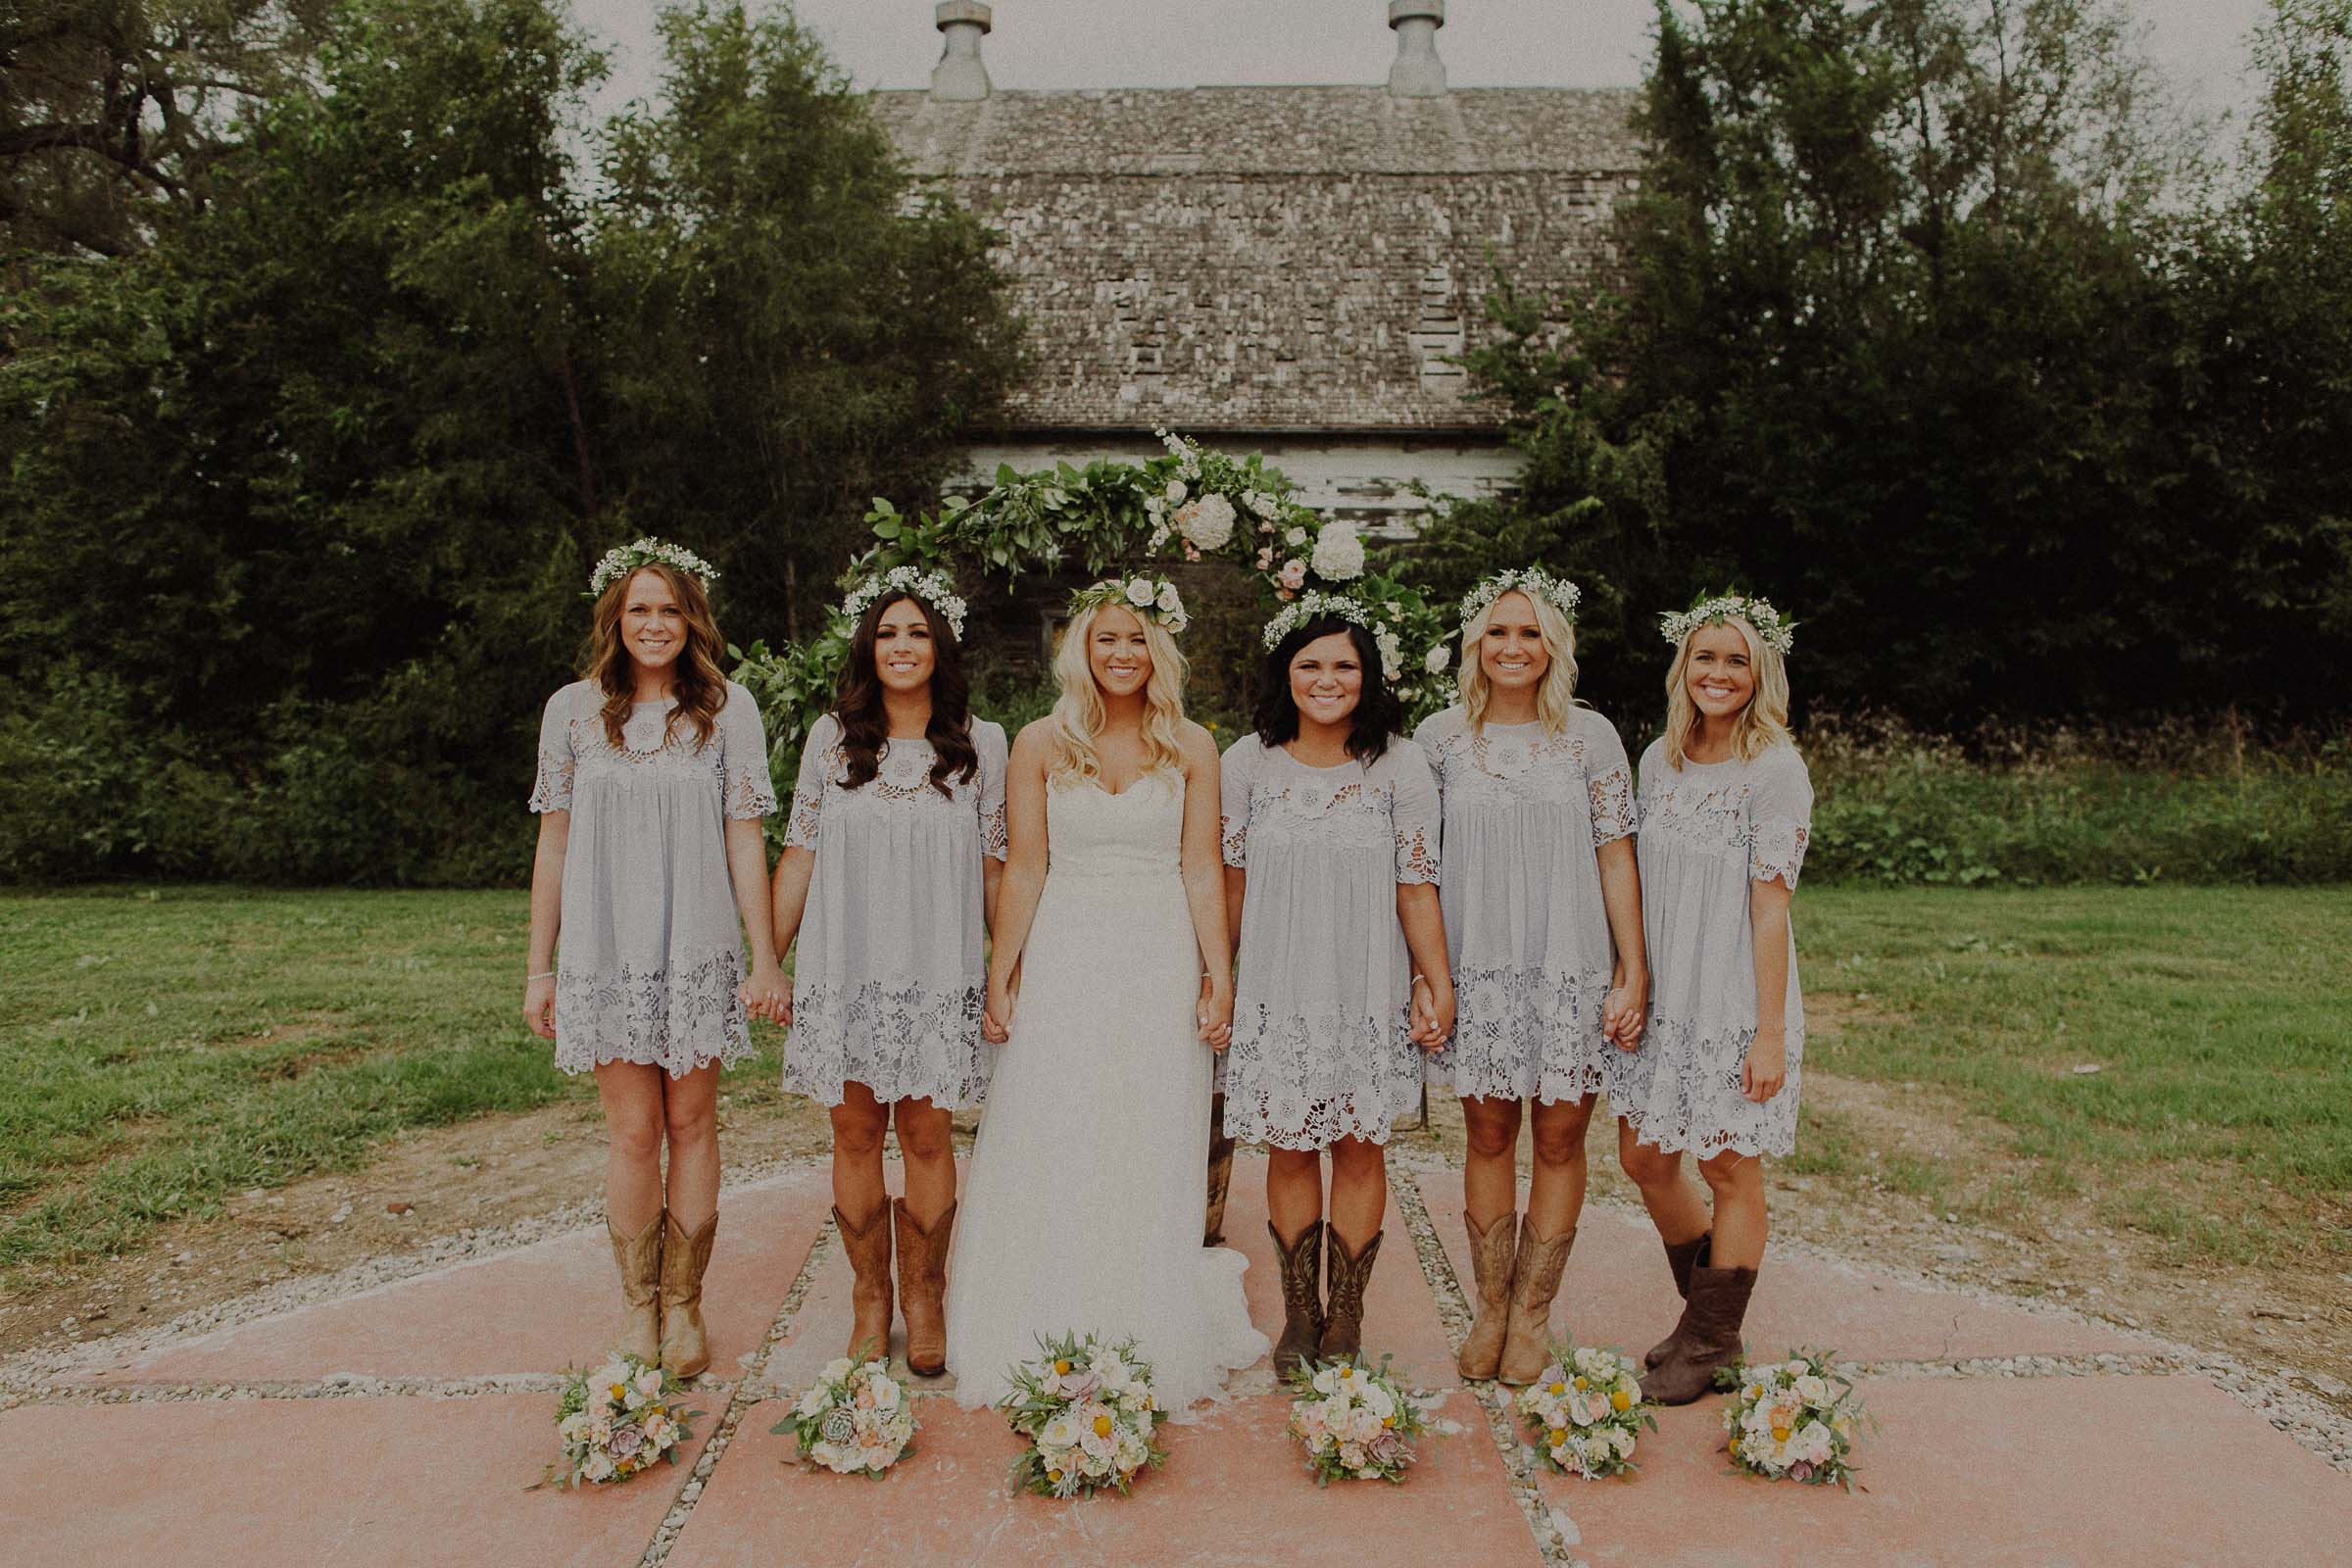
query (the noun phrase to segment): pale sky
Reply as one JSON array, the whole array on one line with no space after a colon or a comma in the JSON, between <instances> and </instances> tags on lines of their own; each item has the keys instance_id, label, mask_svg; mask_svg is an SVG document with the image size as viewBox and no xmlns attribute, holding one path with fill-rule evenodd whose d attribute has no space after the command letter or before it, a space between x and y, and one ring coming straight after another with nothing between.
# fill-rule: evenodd
<instances>
[{"instance_id":1,"label":"pale sky","mask_svg":"<svg viewBox=\"0 0 2352 1568\"><path fill-rule=\"evenodd\" d=\"M983 57L995 86L1016 88L1383 82L1396 48L1378 0L996 0L994 29L983 43ZM1648 52L1649 0L1450 0L1438 44L1452 85L1634 85ZM2246 33L2267 11L2265 0L2127 0L2146 27L2146 51L2174 82L2186 110L2218 114L2248 102ZM799 0L796 10L858 84L871 87L924 87L941 49L929 0ZM651 0L571 0L581 23L613 52L613 80L596 102L601 109L652 92L659 74Z\"/></svg>"}]
</instances>

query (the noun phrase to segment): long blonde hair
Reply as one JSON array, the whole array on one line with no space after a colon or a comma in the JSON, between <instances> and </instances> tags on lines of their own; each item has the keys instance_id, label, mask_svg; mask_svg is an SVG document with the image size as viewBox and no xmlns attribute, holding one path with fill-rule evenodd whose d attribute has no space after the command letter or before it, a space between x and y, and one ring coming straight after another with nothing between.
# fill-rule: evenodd
<instances>
[{"instance_id":1,"label":"long blonde hair","mask_svg":"<svg viewBox=\"0 0 2352 1568\"><path fill-rule=\"evenodd\" d=\"M1732 748L1735 759L1748 763L1774 746L1794 744L1788 726L1789 689L1783 656L1761 640L1754 626L1742 615L1730 615L1723 620L1694 626L1683 637L1667 677L1668 711L1664 739L1667 763L1679 772L1687 760L1687 744L1700 721L1698 710L1689 696L1686 677L1692 639L1712 623L1737 629L1745 644L1754 680L1750 700L1734 720Z\"/></svg>"},{"instance_id":2,"label":"long blonde hair","mask_svg":"<svg viewBox=\"0 0 2352 1568\"><path fill-rule=\"evenodd\" d=\"M1546 734L1560 734L1575 704L1574 689L1578 673L1573 623L1542 595L1515 588L1506 589L1463 623L1457 683L1472 731L1482 730L1492 695L1491 679L1483 667L1482 643L1500 598L1516 593L1533 607L1548 663L1537 694L1537 712Z\"/></svg>"},{"instance_id":3,"label":"long blonde hair","mask_svg":"<svg viewBox=\"0 0 2352 1568\"><path fill-rule=\"evenodd\" d=\"M1060 691L1051 712L1052 757L1047 770L1049 781L1101 779L1101 761L1096 743L1105 721L1105 709L1089 661L1088 647L1096 619L1106 611L1125 607L1102 604L1086 607L1070 620L1056 647L1053 668ZM1182 768L1179 728L1184 716L1182 699L1187 663L1171 633L1151 616L1138 614L1152 666L1145 688L1145 710L1141 731L1148 773Z\"/></svg>"}]
</instances>

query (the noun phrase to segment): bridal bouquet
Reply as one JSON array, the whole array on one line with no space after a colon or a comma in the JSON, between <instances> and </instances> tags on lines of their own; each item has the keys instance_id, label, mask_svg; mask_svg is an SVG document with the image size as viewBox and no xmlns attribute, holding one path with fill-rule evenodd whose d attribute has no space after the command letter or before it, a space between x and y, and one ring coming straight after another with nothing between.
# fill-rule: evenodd
<instances>
[{"instance_id":1,"label":"bridal bouquet","mask_svg":"<svg viewBox=\"0 0 2352 1568\"><path fill-rule=\"evenodd\" d=\"M1797 1351L1785 1361L1756 1364L1743 1361L1716 1372L1716 1384L1730 1392L1723 1408L1728 1449L1736 1468L1770 1479L1787 1478L1809 1484L1838 1483L1851 1491L1853 1431L1867 1416L1849 1379L1827 1352Z\"/></svg>"},{"instance_id":2,"label":"bridal bouquet","mask_svg":"<svg viewBox=\"0 0 2352 1568\"><path fill-rule=\"evenodd\" d=\"M1375 1370L1345 1362L1316 1362L1291 1374L1300 1390L1291 1404L1290 1429L1306 1450L1309 1471L1320 1488L1335 1479L1381 1480L1399 1484L1416 1457L1413 1441L1428 1429L1424 1404L1391 1378L1387 1356Z\"/></svg>"},{"instance_id":3,"label":"bridal bouquet","mask_svg":"<svg viewBox=\"0 0 2352 1568\"><path fill-rule=\"evenodd\" d=\"M1055 1340L1040 1336L1040 1357L1009 1369L1011 1389L999 1402L1013 1430L1031 1440L1031 1446L1014 1461L1008 1478L1013 1489L1057 1497L1084 1495L1109 1486L1124 1494L1142 1468L1158 1466L1166 1457L1154 1435L1165 1416L1152 1392L1151 1366L1137 1357L1132 1339L1105 1348L1093 1338L1066 1334Z\"/></svg>"},{"instance_id":4,"label":"bridal bouquet","mask_svg":"<svg viewBox=\"0 0 2352 1568\"><path fill-rule=\"evenodd\" d=\"M571 1373L561 1396L556 1419L564 1452L537 1485L555 1482L559 1487L625 1481L661 1459L676 1464L680 1446L692 1436L688 1424L702 1412L681 1409L678 1402L688 1395L688 1386L662 1368L617 1352L599 1368Z\"/></svg>"},{"instance_id":5,"label":"bridal bouquet","mask_svg":"<svg viewBox=\"0 0 2352 1568\"><path fill-rule=\"evenodd\" d=\"M1551 1346L1551 1360L1538 1379L1516 1396L1515 1407L1544 1465L1556 1473L1598 1479L1637 1470L1631 1460L1641 1429L1656 1430L1656 1423L1643 1402L1634 1361L1613 1351L1562 1343Z\"/></svg>"},{"instance_id":6,"label":"bridal bouquet","mask_svg":"<svg viewBox=\"0 0 2352 1568\"><path fill-rule=\"evenodd\" d=\"M783 1422L770 1429L773 1435L795 1435L801 1460L841 1474L865 1474L878 1479L910 1449L917 1425L906 1385L892 1374L888 1360L879 1358L859 1364L844 1357L829 1362Z\"/></svg>"}]
</instances>

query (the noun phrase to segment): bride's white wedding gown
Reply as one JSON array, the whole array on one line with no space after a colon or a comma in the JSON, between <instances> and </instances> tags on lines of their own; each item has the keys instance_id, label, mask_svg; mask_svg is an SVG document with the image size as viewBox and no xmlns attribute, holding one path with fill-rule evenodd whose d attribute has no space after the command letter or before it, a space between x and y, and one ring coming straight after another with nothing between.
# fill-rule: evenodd
<instances>
[{"instance_id":1,"label":"bride's white wedding gown","mask_svg":"<svg viewBox=\"0 0 2352 1568\"><path fill-rule=\"evenodd\" d=\"M1226 1370L1255 1363L1270 1344L1250 1322L1241 1282L1247 1259L1232 1250L1202 1248L1212 1054L1198 1037L1199 952L1180 875L1183 779L1175 774L1148 774L1116 796L1085 782L1048 789L1050 869L1026 947L1011 1037L1000 1050L966 1182L950 1268L947 1358L964 1405L992 1403L1007 1390L1006 1369L1036 1355L1039 1333L1091 1332L1106 1343L1132 1337L1152 1368L1160 1405L1174 1411L1220 1391Z\"/></svg>"}]
</instances>

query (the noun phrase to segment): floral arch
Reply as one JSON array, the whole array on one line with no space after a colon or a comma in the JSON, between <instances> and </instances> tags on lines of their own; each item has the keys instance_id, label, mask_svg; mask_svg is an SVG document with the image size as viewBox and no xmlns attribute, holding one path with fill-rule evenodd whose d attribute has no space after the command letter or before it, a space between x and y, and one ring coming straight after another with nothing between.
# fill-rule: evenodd
<instances>
[{"instance_id":1,"label":"floral arch","mask_svg":"<svg viewBox=\"0 0 2352 1568\"><path fill-rule=\"evenodd\" d=\"M1270 605L1322 595L1344 596L1364 605L1393 686L1410 714L1439 707L1453 687L1446 675L1449 626L1417 591L1391 576L1368 570L1362 542L1349 523L1329 521L1298 501L1288 479L1256 455L1238 460L1162 430L1166 454L1138 465L1107 461L1021 472L1002 465L992 487L976 499L950 497L937 513L906 516L879 497L865 516L876 542L843 576L844 589L902 564L944 571L952 577L967 566L1010 580L1026 569L1054 569L1075 562L1100 578L1154 562L1228 559L1259 584ZM760 643L743 654L736 676L760 703L779 781L791 777L809 728L830 704L854 627L835 607L821 635L770 651Z\"/></svg>"}]
</instances>

